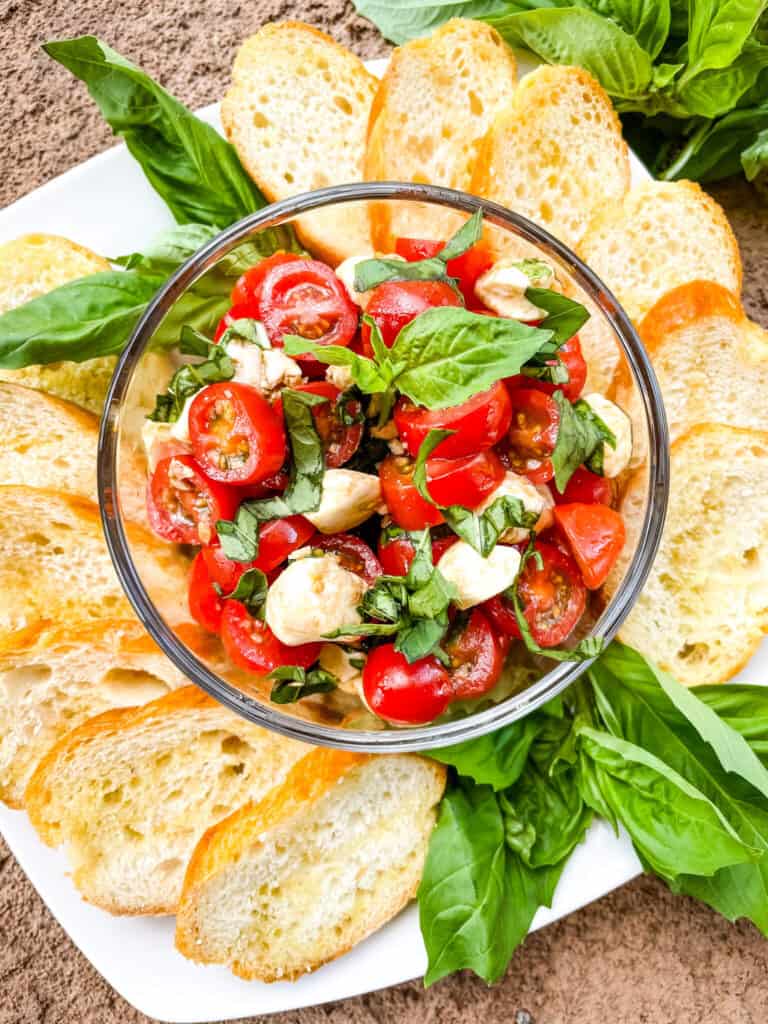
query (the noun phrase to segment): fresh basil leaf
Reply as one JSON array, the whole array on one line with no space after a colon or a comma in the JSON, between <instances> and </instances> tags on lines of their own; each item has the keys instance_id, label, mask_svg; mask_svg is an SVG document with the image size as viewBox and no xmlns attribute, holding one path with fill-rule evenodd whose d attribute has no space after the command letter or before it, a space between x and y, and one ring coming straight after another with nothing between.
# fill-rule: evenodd
<instances>
[{"instance_id":1,"label":"fresh basil leaf","mask_svg":"<svg viewBox=\"0 0 768 1024\"><path fill-rule=\"evenodd\" d=\"M209 125L201 121L136 66L93 36L82 37L43 44L45 52L84 82L115 134L123 137L130 152L139 162L149 182L164 200L179 223L195 222L223 228L265 205L265 201L239 162L234 148Z\"/></svg>"},{"instance_id":2,"label":"fresh basil leaf","mask_svg":"<svg viewBox=\"0 0 768 1024\"><path fill-rule=\"evenodd\" d=\"M282 666L270 672L267 678L276 681L269 696L272 702L278 704L294 703L304 698L316 694L330 692L338 687L338 679L332 674L319 668L307 670L299 666Z\"/></svg>"},{"instance_id":3,"label":"fresh basil leaf","mask_svg":"<svg viewBox=\"0 0 768 1024\"><path fill-rule=\"evenodd\" d=\"M440 507L428 491L427 461L438 446L448 437L454 434L455 430L432 428L429 432L420 446L414 464L412 478L414 485L421 497L435 507Z\"/></svg>"},{"instance_id":4,"label":"fresh basil leaf","mask_svg":"<svg viewBox=\"0 0 768 1024\"><path fill-rule=\"evenodd\" d=\"M751 749L756 753L764 765L768 765L768 693L763 685L730 683L726 685L696 686L692 691L701 701L714 710L723 721L747 740Z\"/></svg>"},{"instance_id":5,"label":"fresh basil leaf","mask_svg":"<svg viewBox=\"0 0 768 1024\"><path fill-rule=\"evenodd\" d=\"M265 573L258 569L253 568L245 571L240 578L232 592L225 595L221 593L221 588L215 584L217 591L224 600L237 600L244 604L251 614L258 614L261 610L266 599L268 590L268 582Z\"/></svg>"},{"instance_id":6,"label":"fresh basil leaf","mask_svg":"<svg viewBox=\"0 0 768 1024\"><path fill-rule=\"evenodd\" d=\"M411 615L417 618L436 619L446 612L451 602L459 597L457 588L443 576L438 567L434 566L426 582L408 596L408 610Z\"/></svg>"},{"instance_id":7,"label":"fresh basil leaf","mask_svg":"<svg viewBox=\"0 0 768 1024\"><path fill-rule=\"evenodd\" d=\"M546 316L539 325L539 329L552 331L552 341L558 346L564 343L574 336L588 320L590 315L586 308L581 304L557 292L543 288L530 287L525 291L526 298L533 304L546 312Z\"/></svg>"},{"instance_id":8,"label":"fresh basil leaf","mask_svg":"<svg viewBox=\"0 0 768 1024\"><path fill-rule=\"evenodd\" d=\"M404 606L407 600L407 591L402 583L397 589L389 580L380 578L364 594L359 607L360 614L371 618L391 623L398 623L402 620Z\"/></svg>"},{"instance_id":9,"label":"fresh basil leaf","mask_svg":"<svg viewBox=\"0 0 768 1024\"><path fill-rule=\"evenodd\" d=\"M434 570L434 566L432 558L432 550L431 535L429 529L409 533L414 546L414 555L405 578L405 584L409 590L416 590L428 582Z\"/></svg>"},{"instance_id":10,"label":"fresh basil leaf","mask_svg":"<svg viewBox=\"0 0 768 1024\"><path fill-rule=\"evenodd\" d=\"M555 385L569 383L570 377L567 367L557 358L542 365L533 366L529 365L523 368L522 374L529 378L548 382Z\"/></svg>"},{"instance_id":11,"label":"fresh basil leaf","mask_svg":"<svg viewBox=\"0 0 768 1024\"><path fill-rule=\"evenodd\" d=\"M514 320L475 314L461 307L437 307L426 310L402 328L389 352L395 372L394 385L413 401L430 409L443 408L463 402L502 378L519 373L523 365L551 339L551 332L529 327Z\"/></svg>"},{"instance_id":12,"label":"fresh basil leaf","mask_svg":"<svg viewBox=\"0 0 768 1024\"><path fill-rule=\"evenodd\" d=\"M555 474L555 484L559 493L563 493L571 477L578 467L586 463L593 472L602 474L602 465L601 461L602 447L605 443L615 447L616 441L614 436L586 402L581 400L571 404L561 391L556 391L552 396L558 407L560 415L557 439L551 458Z\"/></svg>"},{"instance_id":13,"label":"fresh basil leaf","mask_svg":"<svg viewBox=\"0 0 768 1024\"><path fill-rule=\"evenodd\" d=\"M438 654L437 650L448 628L448 620L446 614L437 619L414 619L402 625L397 634L395 649L404 655L408 662L412 663L433 654Z\"/></svg>"},{"instance_id":14,"label":"fresh basil leaf","mask_svg":"<svg viewBox=\"0 0 768 1024\"><path fill-rule=\"evenodd\" d=\"M479 514L458 505L449 506L443 513L446 522L457 535L469 544L484 558L488 557L501 536L509 529L516 528L532 529L538 520L538 513L528 512L520 499L507 495L502 495L494 500L486 510Z\"/></svg>"},{"instance_id":15,"label":"fresh basil leaf","mask_svg":"<svg viewBox=\"0 0 768 1024\"><path fill-rule=\"evenodd\" d=\"M670 165L660 171L659 176L665 180L689 178L705 182L715 181L743 171L742 155L768 127L768 101L757 106L737 109L713 121L699 124L694 120L690 134L681 151Z\"/></svg>"},{"instance_id":16,"label":"fresh basil leaf","mask_svg":"<svg viewBox=\"0 0 768 1024\"><path fill-rule=\"evenodd\" d=\"M218 229L214 226L206 224L189 223L176 226L156 236L143 252L135 252L128 255L112 258L111 262L116 263L127 269L138 269L142 272L166 277L218 234Z\"/></svg>"},{"instance_id":17,"label":"fresh basil leaf","mask_svg":"<svg viewBox=\"0 0 768 1024\"><path fill-rule=\"evenodd\" d=\"M747 91L752 88L764 68L768 67L768 46L756 45L748 47L733 61L727 66L703 71L679 87L677 95L690 114L706 117L711 119L727 113L734 109Z\"/></svg>"},{"instance_id":18,"label":"fresh basil leaf","mask_svg":"<svg viewBox=\"0 0 768 1024\"><path fill-rule=\"evenodd\" d=\"M355 266L354 286L356 291L362 293L370 290L385 282L392 281L446 281L447 275L445 262L438 256L414 261L408 261L392 258L373 258L362 261Z\"/></svg>"},{"instance_id":19,"label":"fresh basil leaf","mask_svg":"<svg viewBox=\"0 0 768 1024\"><path fill-rule=\"evenodd\" d=\"M548 63L579 65L594 75L612 97L630 98L642 93L648 88L652 74L652 62L650 56L634 38L617 25L594 11L580 7L551 7L492 17L487 19L510 45L524 47L531 50Z\"/></svg>"},{"instance_id":20,"label":"fresh basil leaf","mask_svg":"<svg viewBox=\"0 0 768 1024\"><path fill-rule=\"evenodd\" d=\"M165 392L157 396L156 404L148 419L160 422L174 422L178 420L188 399L209 384L229 380L234 376L234 364L224 349L211 343L208 338L188 325L183 328L179 346L181 353L206 357L203 362L195 364L185 364L175 372Z\"/></svg>"},{"instance_id":21,"label":"fresh basil leaf","mask_svg":"<svg viewBox=\"0 0 768 1024\"><path fill-rule=\"evenodd\" d=\"M239 318L231 323L221 336L218 343L220 347L226 349L229 343L233 341L238 342L244 341L263 349L271 348L270 343L263 330L259 330L260 323L256 320L249 318Z\"/></svg>"},{"instance_id":22,"label":"fresh basil leaf","mask_svg":"<svg viewBox=\"0 0 768 1024\"><path fill-rule=\"evenodd\" d=\"M234 520L218 520L216 524L216 531L220 541L222 551L229 560L240 562L251 562L258 556L260 519L247 508L247 503L243 503L239 508Z\"/></svg>"},{"instance_id":23,"label":"fresh basil leaf","mask_svg":"<svg viewBox=\"0 0 768 1024\"><path fill-rule=\"evenodd\" d=\"M322 345L296 335L285 335L284 340L284 350L289 356L311 354L324 364L349 367L355 383L361 391L367 394L383 393L391 384L380 367L371 359L357 354L342 346Z\"/></svg>"},{"instance_id":24,"label":"fresh basil leaf","mask_svg":"<svg viewBox=\"0 0 768 1024\"><path fill-rule=\"evenodd\" d=\"M683 77L684 82L706 70L728 67L739 55L765 8L764 0L697 0L689 6L689 27L687 51L688 67Z\"/></svg>"},{"instance_id":25,"label":"fresh basil leaf","mask_svg":"<svg viewBox=\"0 0 768 1024\"><path fill-rule=\"evenodd\" d=\"M669 0L589 0L588 6L604 16L613 20L645 50L652 59L656 58L664 46L670 31L671 15Z\"/></svg>"},{"instance_id":26,"label":"fresh basil leaf","mask_svg":"<svg viewBox=\"0 0 768 1024\"><path fill-rule=\"evenodd\" d=\"M439 259L445 263L462 255L478 242L482 234L483 216L482 208L478 208L453 235L445 244L438 254Z\"/></svg>"},{"instance_id":27,"label":"fresh basil leaf","mask_svg":"<svg viewBox=\"0 0 768 1024\"><path fill-rule=\"evenodd\" d=\"M354 5L359 14L371 20L386 38L398 45L417 37L425 35L451 18L481 18L485 15L505 11L507 4L501 0L433 0L354 0Z\"/></svg>"},{"instance_id":28,"label":"fresh basil leaf","mask_svg":"<svg viewBox=\"0 0 768 1024\"><path fill-rule=\"evenodd\" d=\"M392 623L366 622L353 625L345 625L323 636L324 639L333 640L342 637L354 636L367 637L389 637L395 635L403 624L399 621Z\"/></svg>"},{"instance_id":29,"label":"fresh basil leaf","mask_svg":"<svg viewBox=\"0 0 768 1024\"><path fill-rule=\"evenodd\" d=\"M718 807L691 783L662 760L636 744L591 727L580 727L579 732L579 749L596 771L595 780L603 800L629 833L638 852L654 872L667 879L689 874L710 876L722 868L754 861L759 855L758 849L741 840Z\"/></svg>"},{"instance_id":30,"label":"fresh basil leaf","mask_svg":"<svg viewBox=\"0 0 768 1024\"><path fill-rule=\"evenodd\" d=\"M759 132L753 143L741 152L741 161L747 180L754 181L757 176L768 167L768 127Z\"/></svg>"},{"instance_id":31,"label":"fresh basil leaf","mask_svg":"<svg viewBox=\"0 0 768 1024\"><path fill-rule=\"evenodd\" d=\"M428 756L455 768L460 775L468 777L476 783L490 785L495 790L506 789L518 780L525 766L531 745L542 728L541 717L532 715L478 738L449 746L427 751Z\"/></svg>"},{"instance_id":32,"label":"fresh basil leaf","mask_svg":"<svg viewBox=\"0 0 768 1024\"><path fill-rule=\"evenodd\" d=\"M492 789L485 786L450 786L441 802L437 824L431 836L427 857L418 892L420 923L429 961L424 980L426 986L459 969L470 968L490 985L502 976L516 946L526 933L531 920L521 923L520 894L514 885L515 880L510 870L502 816L497 798ZM528 900L525 908L530 909L533 900Z\"/></svg>"}]
</instances>

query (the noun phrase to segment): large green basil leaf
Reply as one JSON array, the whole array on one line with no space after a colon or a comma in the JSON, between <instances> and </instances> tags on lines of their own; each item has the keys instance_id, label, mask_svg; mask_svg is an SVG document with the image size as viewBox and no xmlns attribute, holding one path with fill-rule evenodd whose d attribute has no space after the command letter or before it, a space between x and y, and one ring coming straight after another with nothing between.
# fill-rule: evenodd
<instances>
[{"instance_id":1,"label":"large green basil leaf","mask_svg":"<svg viewBox=\"0 0 768 1024\"><path fill-rule=\"evenodd\" d=\"M525 766L531 745L543 727L542 719L535 715L510 724L492 733L461 743L428 751L429 756L455 768L460 775L470 778L476 783L490 785L495 790L506 789L518 780Z\"/></svg>"},{"instance_id":2,"label":"large green basil leaf","mask_svg":"<svg viewBox=\"0 0 768 1024\"><path fill-rule=\"evenodd\" d=\"M580 65L594 75L612 97L631 98L645 92L651 82L652 62L650 57L634 38L612 22L594 11L579 7L561 8L555 7L487 18L508 42L528 48L548 63Z\"/></svg>"},{"instance_id":3,"label":"large green basil leaf","mask_svg":"<svg viewBox=\"0 0 768 1024\"><path fill-rule=\"evenodd\" d=\"M666 180L685 178L706 182L719 180L742 171L742 155L768 127L768 101L758 106L739 108L713 121L691 126L691 133L682 150L668 167L658 169L658 176Z\"/></svg>"},{"instance_id":4,"label":"large green basil leaf","mask_svg":"<svg viewBox=\"0 0 768 1024\"><path fill-rule=\"evenodd\" d=\"M677 91L678 97L685 105L689 113L709 118L714 118L733 110L745 95L754 85L764 68L768 67L768 46L755 44L749 45L726 67L706 70L687 81Z\"/></svg>"},{"instance_id":5,"label":"large green basil leaf","mask_svg":"<svg viewBox=\"0 0 768 1024\"><path fill-rule=\"evenodd\" d=\"M506 10L507 4L499 0L421 0L353 0L357 12L374 22L384 36L395 44L402 44L413 38L427 34L451 18L482 18L486 15Z\"/></svg>"},{"instance_id":6,"label":"large green basil leaf","mask_svg":"<svg viewBox=\"0 0 768 1024\"><path fill-rule=\"evenodd\" d=\"M741 152L741 162L746 176L749 181L753 181L758 175L768 167L768 127L759 133L752 144Z\"/></svg>"},{"instance_id":7,"label":"large green basil leaf","mask_svg":"<svg viewBox=\"0 0 768 1024\"><path fill-rule=\"evenodd\" d=\"M633 37L652 59L656 58L661 51L669 33L671 21L670 0L588 0L588 5L600 14L618 23L623 30Z\"/></svg>"},{"instance_id":8,"label":"large green basil leaf","mask_svg":"<svg viewBox=\"0 0 768 1024\"><path fill-rule=\"evenodd\" d=\"M84 82L115 134L123 136L130 152L139 162L149 182L164 200L179 223L193 222L225 227L265 205L265 200L241 165L234 148L209 125L199 119L141 70L94 36L83 36L74 39L45 43L45 51Z\"/></svg>"},{"instance_id":9,"label":"large green basil leaf","mask_svg":"<svg viewBox=\"0 0 768 1024\"><path fill-rule=\"evenodd\" d=\"M735 683L695 687L691 690L700 700L715 711L720 718L747 740L751 748L758 756L764 764L768 764L768 688L759 685Z\"/></svg>"},{"instance_id":10,"label":"large green basil leaf","mask_svg":"<svg viewBox=\"0 0 768 1024\"><path fill-rule=\"evenodd\" d=\"M682 81L687 81L704 71L711 69L726 68L738 57L765 8L765 0L697 0L689 6L689 28L687 52L688 66Z\"/></svg>"}]
</instances>

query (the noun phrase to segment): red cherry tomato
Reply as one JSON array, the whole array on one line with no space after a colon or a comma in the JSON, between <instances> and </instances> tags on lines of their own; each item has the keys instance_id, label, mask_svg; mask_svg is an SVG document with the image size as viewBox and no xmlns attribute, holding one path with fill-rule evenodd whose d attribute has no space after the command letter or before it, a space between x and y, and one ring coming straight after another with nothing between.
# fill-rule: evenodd
<instances>
[{"instance_id":1,"label":"red cherry tomato","mask_svg":"<svg viewBox=\"0 0 768 1024\"><path fill-rule=\"evenodd\" d=\"M269 270L276 266L301 259L297 254L285 252L277 252L261 261L253 267L249 268L237 281L231 293L232 306L243 305L257 310L257 304L260 296L262 283ZM257 313L251 312L249 316L256 317Z\"/></svg>"},{"instance_id":2,"label":"red cherry tomato","mask_svg":"<svg viewBox=\"0 0 768 1024\"><path fill-rule=\"evenodd\" d=\"M537 380L522 374L517 375L506 379L507 386L511 389L523 388L537 390L549 395L553 394L557 390L562 390L563 394L572 402L577 399L583 390L587 374L587 366L583 356L578 335L574 336L562 345L558 352L558 358L567 368L569 375L569 381L565 384L556 385L546 381Z\"/></svg>"},{"instance_id":3,"label":"red cherry tomato","mask_svg":"<svg viewBox=\"0 0 768 1024\"><path fill-rule=\"evenodd\" d=\"M225 594L232 593L244 571L254 568L267 573L283 563L291 552L303 546L315 533L314 526L302 516L298 515L280 519L270 520L262 524L259 531L258 557L254 561L245 563L233 561L226 557L218 545L205 548L202 553L209 573L213 581L219 584Z\"/></svg>"},{"instance_id":4,"label":"red cherry tomato","mask_svg":"<svg viewBox=\"0 0 768 1024\"><path fill-rule=\"evenodd\" d=\"M386 541L383 533L378 545L378 556L383 570L387 575L406 576L415 556L415 549L412 541L407 534L401 534ZM432 560L435 565L447 549L457 542L458 538L453 536L432 539Z\"/></svg>"},{"instance_id":5,"label":"red cherry tomato","mask_svg":"<svg viewBox=\"0 0 768 1024\"><path fill-rule=\"evenodd\" d=\"M481 392L462 404L432 411L416 405L404 397L399 398L394 411L394 418L398 433L412 457L416 457L422 443L431 429L448 429L456 432L441 442L433 452L434 457L453 458L471 454L494 445L508 432L511 423L512 405L506 388L501 380L485 391Z\"/></svg>"},{"instance_id":6,"label":"red cherry tomato","mask_svg":"<svg viewBox=\"0 0 768 1024\"><path fill-rule=\"evenodd\" d=\"M214 343L218 343L225 332L234 322L240 319L254 319L259 315L255 305L239 304L231 307L220 320L213 337Z\"/></svg>"},{"instance_id":7,"label":"red cherry tomato","mask_svg":"<svg viewBox=\"0 0 768 1024\"><path fill-rule=\"evenodd\" d=\"M598 475L581 466L575 470L562 494L559 493L554 483L550 483L550 488L556 504L584 503L589 504L600 504L609 506L613 504L613 485L610 479Z\"/></svg>"},{"instance_id":8,"label":"red cherry tomato","mask_svg":"<svg viewBox=\"0 0 768 1024\"><path fill-rule=\"evenodd\" d=\"M544 483L553 478L554 472L549 456L555 448L559 427L559 410L554 399L540 391L527 387L510 390L510 395L513 409L511 425L507 440L506 459L509 468L524 474L535 484Z\"/></svg>"},{"instance_id":9,"label":"red cherry tomato","mask_svg":"<svg viewBox=\"0 0 768 1024\"><path fill-rule=\"evenodd\" d=\"M584 612L586 605L586 591L578 567L569 555L550 544L540 541L535 545L543 561L541 570L532 558L528 561L518 583L518 591L523 607L524 614L534 640L542 647L553 647L562 643L572 631ZM499 595L483 605L498 630L514 637L520 636L512 604L505 596Z\"/></svg>"},{"instance_id":10,"label":"red cherry tomato","mask_svg":"<svg viewBox=\"0 0 768 1024\"><path fill-rule=\"evenodd\" d=\"M478 242L463 254L447 263L447 273L450 277L458 279L458 284L468 306L477 303L474 289L477 279L494 264L492 257L484 242ZM445 242L413 238L401 237L396 240L395 252L410 262L432 257L438 254L444 246Z\"/></svg>"},{"instance_id":11,"label":"red cherry tomato","mask_svg":"<svg viewBox=\"0 0 768 1024\"><path fill-rule=\"evenodd\" d=\"M283 665L296 665L307 668L317 660L322 643L312 643L296 646L288 646L279 641L265 622L251 615L245 606L240 601L228 600L224 602L221 624L221 639L228 656L234 664L251 671L266 674Z\"/></svg>"},{"instance_id":12,"label":"red cherry tomato","mask_svg":"<svg viewBox=\"0 0 768 1024\"><path fill-rule=\"evenodd\" d=\"M490 691L498 681L504 663L504 652L486 615L480 609L473 609L468 618L459 629L451 631L444 647L451 663L450 672L456 699L476 698Z\"/></svg>"},{"instance_id":13,"label":"red cherry tomato","mask_svg":"<svg viewBox=\"0 0 768 1024\"><path fill-rule=\"evenodd\" d=\"M220 630L223 607L223 601L215 589L205 561L202 552L198 552L192 564L189 581L188 602L190 612L194 619L206 630L217 634Z\"/></svg>"},{"instance_id":14,"label":"red cherry tomato","mask_svg":"<svg viewBox=\"0 0 768 1024\"><path fill-rule=\"evenodd\" d=\"M315 394L327 398L327 402L311 407L316 429L324 448L326 465L331 468L339 467L348 461L358 448L363 435L362 408L360 401L352 398L344 402L344 411L348 417L361 420L358 422L344 424L342 411L338 405L338 399L342 392L329 381L317 381L295 386L293 390ZM278 414L282 416L282 399L278 397L272 406Z\"/></svg>"},{"instance_id":15,"label":"red cherry tomato","mask_svg":"<svg viewBox=\"0 0 768 1024\"><path fill-rule=\"evenodd\" d=\"M352 301L344 285L329 266L319 261L310 259L299 259L280 263L269 268L262 281L258 301L259 316L273 346L282 347L284 334L295 334L322 344L348 345L356 332L358 324L358 308Z\"/></svg>"},{"instance_id":16,"label":"red cherry tomato","mask_svg":"<svg viewBox=\"0 0 768 1024\"><path fill-rule=\"evenodd\" d=\"M260 482L255 484L245 485L240 488L243 499L248 498L252 498L256 499L273 496L284 492L289 482L290 478L289 470L284 466L273 475Z\"/></svg>"},{"instance_id":17,"label":"red cherry tomato","mask_svg":"<svg viewBox=\"0 0 768 1024\"><path fill-rule=\"evenodd\" d=\"M363 578L371 586L383 571L382 566L370 547L358 537L347 533L340 533L329 535L319 536L312 543L312 547L323 551L336 553L343 567Z\"/></svg>"},{"instance_id":18,"label":"red cherry tomato","mask_svg":"<svg viewBox=\"0 0 768 1024\"><path fill-rule=\"evenodd\" d=\"M208 476L219 481L235 484L248 484L259 483L276 473L282 466L286 456L286 437L282 419L255 387L233 382L221 382L209 385L197 393L189 408L189 432L194 455Z\"/></svg>"},{"instance_id":19,"label":"red cherry tomato","mask_svg":"<svg viewBox=\"0 0 768 1024\"><path fill-rule=\"evenodd\" d=\"M191 455L175 455L159 461L149 481L147 497L148 520L153 531L161 537L172 542L186 544L209 544L215 537L215 524L220 519L232 519L242 498L238 491L208 478Z\"/></svg>"},{"instance_id":20,"label":"red cherry tomato","mask_svg":"<svg viewBox=\"0 0 768 1024\"><path fill-rule=\"evenodd\" d=\"M375 321L379 328L385 345L390 348L403 327L427 309L442 306L462 306L461 300L454 290L446 282L434 281L387 281L372 290L365 312ZM367 324L363 324L361 330L363 350L366 355L371 356L370 329Z\"/></svg>"},{"instance_id":21,"label":"red cherry tomato","mask_svg":"<svg viewBox=\"0 0 768 1024\"><path fill-rule=\"evenodd\" d=\"M480 505L485 497L498 487L504 475L504 467L494 451L488 450L457 459L428 459L426 468L429 493L439 505L458 504L473 509ZM407 530L416 530L441 523L443 519L441 512L422 497L413 482L413 462L405 457L389 456L380 464L379 471L383 497L389 512L397 525Z\"/></svg>"},{"instance_id":22,"label":"red cherry tomato","mask_svg":"<svg viewBox=\"0 0 768 1024\"><path fill-rule=\"evenodd\" d=\"M556 506L554 513L556 525L565 536L581 571L586 585L590 589L598 588L605 582L625 543L626 533L624 521L619 513L605 505L595 504L573 503Z\"/></svg>"},{"instance_id":23,"label":"red cherry tomato","mask_svg":"<svg viewBox=\"0 0 768 1024\"><path fill-rule=\"evenodd\" d=\"M367 658L362 677L364 695L367 704L376 715L389 721L402 724L421 724L429 722L444 712L453 696L453 687L447 671L433 656L426 657L409 664L404 655L396 650L393 644L383 644L373 649Z\"/></svg>"}]
</instances>

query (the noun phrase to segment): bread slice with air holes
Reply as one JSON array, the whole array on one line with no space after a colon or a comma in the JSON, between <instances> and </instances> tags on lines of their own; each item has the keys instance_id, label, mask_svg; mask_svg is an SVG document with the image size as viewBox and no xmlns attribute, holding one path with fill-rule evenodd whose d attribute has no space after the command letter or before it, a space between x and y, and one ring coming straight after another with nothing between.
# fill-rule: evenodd
<instances>
[{"instance_id":1,"label":"bread slice with air holes","mask_svg":"<svg viewBox=\"0 0 768 1024\"><path fill-rule=\"evenodd\" d=\"M265 195L274 201L326 186L362 181L366 125L377 82L358 58L319 30L298 22L288 21L267 24L242 44L234 62L231 85L222 102L222 123L243 164ZM366 204L347 205L300 217L298 225L302 241L314 252L336 265L348 256L371 249Z\"/></svg>"},{"instance_id":2,"label":"bread slice with air holes","mask_svg":"<svg viewBox=\"0 0 768 1024\"><path fill-rule=\"evenodd\" d=\"M0 314L74 280L111 269L107 261L88 249L60 236L44 234L30 234L0 245ZM27 367L17 370L0 370L0 379L17 382L64 398L94 412L100 412L117 358L110 356L77 363L68 361Z\"/></svg>"},{"instance_id":3,"label":"bread slice with air holes","mask_svg":"<svg viewBox=\"0 0 768 1024\"><path fill-rule=\"evenodd\" d=\"M703 423L678 439L671 448L671 484L668 512L660 548L639 599L620 631L620 638L660 665L686 686L724 682L742 668L768 629L768 432ZM646 485L640 472L632 480L622 500L621 511L631 523L641 517Z\"/></svg>"},{"instance_id":4,"label":"bread slice with air holes","mask_svg":"<svg viewBox=\"0 0 768 1024\"><path fill-rule=\"evenodd\" d=\"M479 150L470 191L495 201L536 222L572 248L579 243L594 212L608 202L621 199L629 187L630 171L628 148L623 140L620 123L608 96L596 80L582 68L563 66L541 66L522 79L512 98L490 126Z\"/></svg>"},{"instance_id":5,"label":"bread slice with air holes","mask_svg":"<svg viewBox=\"0 0 768 1024\"><path fill-rule=\"evenodd\" d=\"M363 755L318 748L295 765L284 782L258 803L250 803L208 831L199 842L187 869L177 918L176 947L186 956L198 962L225 964L240 978L273 981L294 979L338 957L394 916L416 893L445 780L444 767L415 755Z\"/></svg>"},{"instance_id":6,"label":"bread slice with air holes","mask_svg":"<svg viewBox=\"0 0 768 1024\"><path fill-rule=\"evenodd\" d=\"M176 911L187 861L204 831L250 799L257 800L283 779L288 769L310 748L253 725L190 685L141 707L112 710L91 719L66 735L42 758L27 787L24 801L31 821L46 844L65 846L75 885L87 901L115 914L168 914Z\"/></svg>"},{"instance_id":7,"label":"bread slice with air holes","mask_svg":"<svg viewBox=\"0 0 768 1024\"><path fill-rule=\"evenodd\" d=\"M511 51L493 28L480 22L454 18L426 38L415 39L394 50L371 108L365 164L366 180L395 180L440 185L469 191L478 146L497 111L512 97L516 81L516 64ZM458 225L453 216L442 218L438 207L415 204L372 203L372 233L375 249L390 252L397 236L436 238L448 237Z\"/></svg>"},{"instance_id":8,"label":"bread slice with air holes","mask_svg":"<svg viewBox=\"0 0 768 1024\"><path fill-rule=\"evenodd\" d=\"M0 644L13 632L44 620L61 623L71 619L92 620L134 617L116 575L103 538L98 507L89 500L58 491L22 486L0 486ZM190 617L186 603L188 564L175 547L158 541L143 526L128 526L127 533L134 559L147 589L166 620L173 624L188 622Z\"/></svg>"},{"instance_id":9,"label":"bread slice with air holes","mask_svg":"<svg viewBox=\"0 0 768 1024\"><path fill-rule=\"evenodd\" d=\"M738 245L722 208L696 184L688 181L662 182L653 181L634 188L620 202L605 205L594 217L578 249L580 255L614 293L630 317L638 323L664 294L681 285L696 280L712 280L739 296L741 290L742 270Z\"/></svg>"},{"instance_id":10,"label":"bread slice with air holes","mask_svg":"<svg viewBox=\"0 0 768 1024\"><path fill-rule=\"evenodd\" d=\"M136 619L108 619L97 622L71 621L55 627L40 622L8 638L0 647L0 799L12 807L22 807L24 790L38 761L64 734L87 719L110 709L140 704L166 694L186 681L154 643Z\"/></svg>"}]
</instances>

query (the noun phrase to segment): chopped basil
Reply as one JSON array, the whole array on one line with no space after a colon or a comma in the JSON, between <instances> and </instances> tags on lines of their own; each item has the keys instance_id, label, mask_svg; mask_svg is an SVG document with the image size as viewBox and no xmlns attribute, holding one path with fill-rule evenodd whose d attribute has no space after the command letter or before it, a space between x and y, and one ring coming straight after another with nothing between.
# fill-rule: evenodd
<instances>
[{"instance_id":1,"label":"chopped basil","mask_svg":"<svg viewBox=\"0 0 768 1024\"><path fill-rule=\"evenodd\" d=\"M259 330L259 321L251 318L241 318L232 322L219 339L219 345L224 348L232 341L242 341L250 343L264 349L271 347L263 329Z\"/></svg>"},{"instance_id":2,"label":"chopped basil","mask_svg":"<svg viewBox=\"0 0 768 1024\"><path fill-rule=\"evenodd\" d=\"M294 703L306 697L316 694L329 692L337 688L338 680L334 675L320 668L316 668L308 670L302 667L289 665L279 667L271 672L267 678L275 682L270 695L270 699L273 703L280 704Z\"/></svg>"},{"instance_id":3,"label":"chopped basil","mask_svg":"<svg viewBox=\"0 0 768 1024\"><path fill-rule=\"evenodd\" d=\"M594 412L586 401L580 400L572 405L560 390L552 395L558 407L560 416L557 439L551 458L555 474L555 484L559 492L563 493L568 482L577 468L583 464L599 475L602 475L603 447L605 442L615 449L616 440L614 435Z\"/></svg>"},{"instance_id":4,"label":"chopped basil","mask_svg":"<svg viewBox=\"0 0 768 1024\"><path fill-rule=\"evenodd\" d=\"M214 584L215 589L224 600L237 600L244 604L250 613L254 615L260 615L267 596L268 588L267 576L259 569L253 568L245 571L238 581L236 586L232 592L225 595L218 584Z\"/></svg>"},{"instance_id":5,"label":"chopped basil","mask_svg":"<svg viewBox=\"0 0 768 1024\"><path fill-rule=\"evenodd\" d=\"M196 364L187 364L179 368L172 377L166 392L157 396L155 407L148 417L153 422L173 422L177 421L188 399L209 384L229 380L234 376L234 364L222 346L215 345L207 338L189 325L185 325L181 333L180 350L183 354L203 356L205 360Z\"/></svg>"}]
</instances>

